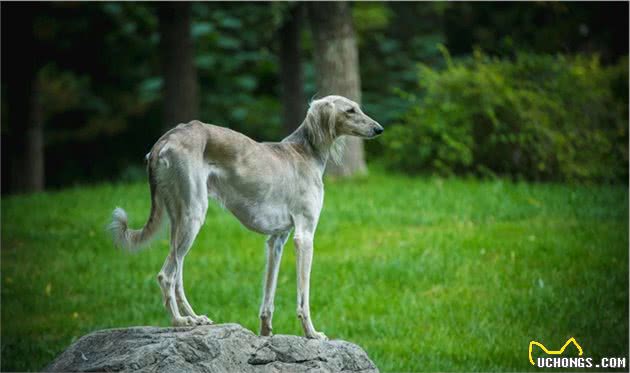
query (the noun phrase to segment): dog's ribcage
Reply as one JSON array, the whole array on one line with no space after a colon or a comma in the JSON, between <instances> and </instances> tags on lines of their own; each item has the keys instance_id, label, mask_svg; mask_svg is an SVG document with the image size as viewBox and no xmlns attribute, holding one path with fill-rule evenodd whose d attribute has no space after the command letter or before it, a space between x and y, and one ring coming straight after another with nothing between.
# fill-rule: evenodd
<instances>
[{"instance_id":1,"label":"dog's ribcage","mask_svg":"<svg viewBox=\"0 0 630 373\"><path fill-rule=\"evenodd\" d=\"M227 209L246 227L260 233L269 234L287 231L291 229L292 223L287 197L287 193L268 177L260 177L256 178L249 175L239 175L231 170L225 171L215 166L209 173L207 185L209 197L216 200Z\"/></svg>"}]
</instances>

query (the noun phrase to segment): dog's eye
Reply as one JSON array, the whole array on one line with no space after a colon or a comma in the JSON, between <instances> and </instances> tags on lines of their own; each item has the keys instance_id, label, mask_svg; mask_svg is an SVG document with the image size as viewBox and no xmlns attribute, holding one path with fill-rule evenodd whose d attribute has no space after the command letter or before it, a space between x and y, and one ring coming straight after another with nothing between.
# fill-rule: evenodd
<instances>
[{"instance_id":1,"label":"dog's eye","mask_svg":"<svg viewBox=\"0 0 630 373\"><path fill-rule=\"evenodd\" d=\"M357 112L355 110L354 108L350 108L346 110L346 113L352 114Z\"/></svg>"}]
</instances>

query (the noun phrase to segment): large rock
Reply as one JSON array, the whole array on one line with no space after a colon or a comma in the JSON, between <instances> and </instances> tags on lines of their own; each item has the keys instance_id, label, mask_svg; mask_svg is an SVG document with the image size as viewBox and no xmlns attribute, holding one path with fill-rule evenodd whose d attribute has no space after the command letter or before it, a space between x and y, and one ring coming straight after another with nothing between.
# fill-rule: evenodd
<instances>
[{"instance_id":1,"label":"large rock","mask_svg":"<svg viewBox=\"0 0 630 373\"><path fill-rule=\"evenodd\" d=\"M44 371L127 371L150 372L298 372L379 372L376 367L361 348L354 344L340 340L326 341L311 340L296 336L278 335L271 337L259 337L237 324L222 324L205 326L172 328L146 327L138 327L98 331L80 338L50 364Z\"/></svg>"}]
</instances>

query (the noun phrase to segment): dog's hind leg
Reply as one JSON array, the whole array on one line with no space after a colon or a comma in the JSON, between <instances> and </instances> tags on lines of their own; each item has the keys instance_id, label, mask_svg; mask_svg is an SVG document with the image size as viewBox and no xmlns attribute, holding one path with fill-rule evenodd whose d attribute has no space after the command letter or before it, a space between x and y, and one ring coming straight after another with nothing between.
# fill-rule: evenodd
<instances>
[{"instance_id":1,"label":"dog's hind leg","mask_svg":"<svg viewBox=\"0 0 630 373\"><path fill-rule=\"evenodd\" d=\"M184 291L183 280L183 267L185 255L188 253L202 224L204 215L198 216L192 215L188 215L180 220L178 235L179 239L177 243L175 256L176 264L176 273L174 277L175 281L175 294L176 300L184 319L193 318L194 324L201 325L213 323L207 316L199 316L194 312L187 299ZM174 320L174 325L182 321Z\"/></svg>"},{"instance_id":2,"label":"dog's hind leg","mask_svg":"<svg viewBox=\"0 0 630 373\"><path fill-rule=\"evenodd\" d=\"M192 245L205 219L208 203L207 188L205 178L195 175L197 178L192 180L190 190L190 195L184 204L182 213L179 219L179 231L181 233L176 252L176 261L177 263L175 293L178 305L182 314L193 318L196 324L201 325L206 325L214 323L206 315L197 315L189 303L185 294L183 278L184 260Z\"/></svg>"},{"instance_id":3,"label":"dog's hind leg","mask_svg":"<svg viewBox=\"0 0 630 373\"><path fill-rule=\"evenodd\" d=\"M177 221L177 225L173 225L171 231L171 250L158 276L158 280L163 294L164 304L171 317L172 326L187 326L200 324L204 323L202 319L195 314L187 303L188 308L183 307L183 316L180 312L178 305L181 305L182 301L183 288L179 282L182 278L183 264L183 258L185 254L189 249L201 225L200 220L183 218Z\"/></svg>"},{"instance_id":4,"label":"dog's hind leg","mask_svg":"<svg viewBox=\"0 0 630 373\"><path fill-rule=\"evenodd\" d=\"M158 277L165 300L165 305L171 316L172 324L178 326L205 324L212 323L207 317L201 317L195 314L185 296L183 285L183 270L184 258L190 249L203 223L208 205L205 176L198 171L202 168L192 162L183 161L186 157L177 157L177 153L169 153L168 157L172 166L164 177L165 182L161 185L165 190L161 194L168 213L171 225L171 251L163 268Z\"/></svg>"},{"instance_id":5,"label":"dog's hind leg","mask_svg":"<svg viewBox=\"0 0 630 373\"><path fill-rule=\"evenodd\" d=\"M176 287L175 287L177 303L179 307L182 314L184 315L193 317L196 321L197 324L212 324L212 320L209 319L205 316L200 316L195 313L187 299L184 291L183 280L183 274L184 254L178 253L177 262L177 272Z\"/></svg>"},{"instance_id":6,"label":"dog's hind leg","mask_svg":"<svg viewBox=\"0 0 630 373\"><path fill-rule=\"evenodd\" d=\"M277 279L283 248L287 240L289 232L279 234L270 236L266 243L266 271L264 281L263 294L263 298L260 310L260 336L270 336L272 332L272 320L274 308L274 300L277 282Z\"/></svg>"},{"instance_id":7,"label":"dog's hind leg","mask_svg":"<svg viewBox=\"0 0 630 373\"><path fill-rule=\"evenodd\" d=\"M171 236L171 251L163 268L158 277L165 299L165 304L171 315L173 325L178 326L207 324L212 323L207 317L196 315L188 302L184 293L183 282L183 268L184 258L193 244L195 238L199 231L202 224L205 212L205 208L196 212L186 209L179 214L173 214L179 218L171 218L172 223Z\"/></svg>"},{"instance_id":8,"label":"dog's hind leg","mask_svg":"<svg viewBox=\"0 0 630 373\"><path fill-rule=\"evenodd\" d=\"M177 306L175 291L177 268L176 252L177 242L177 229L173 225L171 228L171 245L169 254L166 259L162 268L157 277L158 282L162 292L164 304L171 317L173 326L194 325L196 321L191 317L186 318L182 317Z\"/></svg>"},{"instance_id":9,"label":"dog's hind leg","mask_svg":"<svg viewBox=\"0 0 630 373\"><path fill-rule=\"evenodd\" d=\"M183 274L183 268L185 256L192 245L192 241L197 234L202 224L204 215L201 217L193 218L188 227L189 233L188 237L192 237L190 243L184 242L179 246L176 254L177 268L176 285L175 289L177 302L182 313L187 316L192 317L197 325L208 325L214 322L204 315L197 315L192 308L187 299L184 291Z\"/></svg>"}]
</instances>

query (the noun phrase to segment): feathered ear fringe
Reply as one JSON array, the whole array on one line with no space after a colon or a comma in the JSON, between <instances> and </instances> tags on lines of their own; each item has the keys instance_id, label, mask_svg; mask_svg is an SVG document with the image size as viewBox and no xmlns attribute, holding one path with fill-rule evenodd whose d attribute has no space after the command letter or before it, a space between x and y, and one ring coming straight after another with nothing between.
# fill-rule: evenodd
<instances>
[{"instance_id":1,"label":"feathered ear fringe","mask_svg":"<svg viewBox=\"0 0 630 373\"><path fill-rule=\"evenodd\" d=\"M318 149L323 150L330 147L331 156L336 159L338 151L335 139L336 135L336 118L334 106L331 102L323 102L318 100L312 103L306 117L305 123L308 130L307 133L310 142Z\"/></svg>"},{"instance_id":2,"label":"feathered ear fringe","mask_svg":"<svg viewBox=\"0 0 630 373\"><path fill-rule=\"evenodd\" d=\"M344 151L345 149L345 136L341 136L334 140L334 141L330 149L330 157L333 162L334 163L338 165L342 163Z\"/></svg>"}]
</instances>

